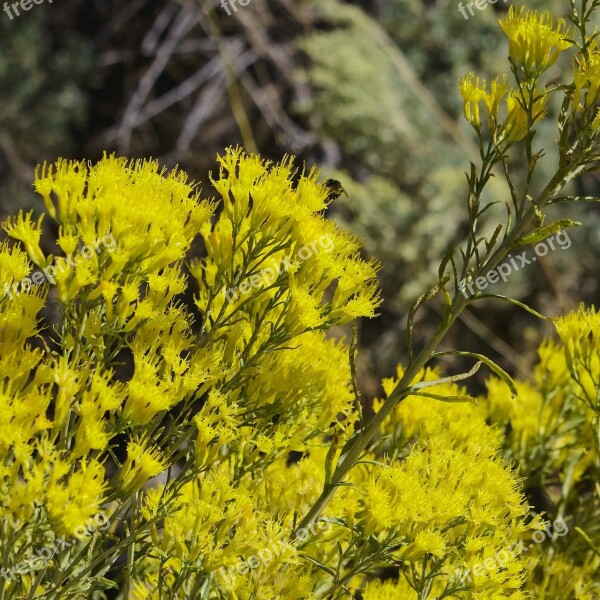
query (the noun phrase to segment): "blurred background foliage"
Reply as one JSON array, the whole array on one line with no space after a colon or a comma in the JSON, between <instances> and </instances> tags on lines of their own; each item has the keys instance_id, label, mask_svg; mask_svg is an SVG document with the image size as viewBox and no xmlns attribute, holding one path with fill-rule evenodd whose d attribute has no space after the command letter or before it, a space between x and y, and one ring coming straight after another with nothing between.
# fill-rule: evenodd
<instances>
[{"instance_id":1,"label":"blurred background foliage","mask_svg":"<svg viewBox=\"0 0 600 600\"><path fill-rule=\"evenodd\" d=\"M331 208L331 217L340 220L365 241L365 253L382 261L381 284L385 300L379 318L361 323L360 386L370 396L380 393L378 382L402 359L407 308L434 278L442 253L465 235L466 168L479 157L474 134L462 120L462 101L457 90L458 79L471 70L488 79L507 69L507 46L497 22L509 5L501 0L465 19L454 0L368 0L352 2L333 0L251 0L247 6L204 0L65 0L42 4L12 20L0 13L0 218L21 208L42 210L31 184L35 165L62 156L97 160L104 150L132 157L157 157L166 167L180 165L212 195L206 173L215 167L214 155L228 145L241 144L274 160L292 152L308 165L319 164L325 176L340 179L348 193ZM580 300L599 303L600 212L592 205L568 209L584 226L569 233L573 243L569 250L557 250L514 275L494 292L511 294L542 312L553 316L576 306ZM465 314L446 346L485 352L515 374L527 374L536 345L549 328L528 314L497 303L482 303ZM423 340L431 334L439 308L433 303L420 313L415 331ZM541 126L536 143L548 151L541 174L551 172L555 130ZM527 4L562 16L568 12L568 0L530 0ZM581 183L580 193L599 195L599 180L591 175ZM492 186L489 201L506 199L506 190L499 184ZM550 76L557 81L570 66L568 61L556 64Z\"/></svg>"}]
</instances>

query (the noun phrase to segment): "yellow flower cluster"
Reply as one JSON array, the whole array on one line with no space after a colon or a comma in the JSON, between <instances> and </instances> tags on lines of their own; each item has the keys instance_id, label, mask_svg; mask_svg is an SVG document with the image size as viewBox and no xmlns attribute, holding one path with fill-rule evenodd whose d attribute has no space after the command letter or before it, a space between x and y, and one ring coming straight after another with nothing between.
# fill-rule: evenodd
<instances>
[{"instance_id":1,"label":"yellow flower cluster","mask_svg":"<svg viewBox=\"0 0 600 600\"><path fill-rule=\"evenodd\" d=\"M577 58L574 63L574 82L575 86L574 101L579 102L582 93L584 93L584 106L587 107L594 105L600 94L600 51L594 46L587 56L582 56Z\"/></svg>"},{"instance_id":2,"label":"yellow flower cluster","mask_svg":"<svg viewBox=\"0 0 600 600\"><path fill-rule=\"evenodd\" d=\"M478 130L481 126L480 105L482 101L487 109L489 130L494 133L497 143L506 140L510 143L515 143L523 139L529 130L530 122L529 112L531 111L531 125L544 117L547 109L548 95L536 90L532 93L526 88L520 88L516 90L510 90L505 78L497 78L491 83L489 92L485 79L481 83L474 73L470 73L461 80L459 88L464 100L464 115L468 122ZM500 116L500 102L508 91L505 101L505 110L506 116L503 122L499 124Z\"/></svg>"},{"instance_id":3,"label":"yellow flower cluster","mask_svg":"<svg viewBox=\"0 0 600 600\"><path fill-rule=\"evenodd\" d=\"M435 561L443 562L446 576L435 579L434 589L439 593L453 589L470 591L473 596L461 595L456 597L522 598L519 591L523 581L525 564L516 556L507 553L507 561L501 564L490 559L541 526L539 520L526 524L528 508L523 499L516 476L499 455L502 432L486 424L485 413L480 407L468 402L454 402L458 397L466 397L465 390L452 383L432 384L440 377L438 372L426 368L417 377L414 383L431 382L426 392L450 399L446 402L412 395L403 400L383 423L383 449L394 459L372 470L364 487L363 518L367 532L383 537L392 532L404 545L394 553L398 561L418 563L428 557L433 560L431 577L436 575ZM406 592L406 582L401 578L397 583L370 583L366 590L367 598L378 598L387 592L398 598L417 598L419 594ZM397 383L397 378L383 381L385 393L390 393ZM490 563L490 568L478 569L478 565ZM374 404L378 411L383 403L382 399ZM417 589L415 581L411 581L412 590ZM398 366L398 378L404 371ZM421 579L427 577L427 572L422 572Z\"/></svg>"},{"instance_id":4,"label":"yellow flower cluster","mask_svg":"<svg viewBox=\"0 0 600 600\"><path fill-rule=\"evenodd\" d=\"M59 300L68 304L85 289L91 300L102 296L116 313L120 322L133 313L141 299L137 287L151 275L158 275L160 270L183 259L199 229L211 218L214 207L212 203L199 200L198 194L183 172L164 173L155 161L128 161L111 155L91 166L85 163L61 160L54 166L44 165L36 171L35 189L42 197L48 213L60 226L58 244L66 255L55 259ZM39 237L37 233L19 222L20 228L9 227L8 234L32 246ZM79 261L75 267L69 260L81 245L97 249L84 261ZM110 252L100 244L109 235L116 241L116 247ZM172 273L168 283L175 284ZM48 264L53 257L45 257ZM152 312L149 305L146 312Z\"/></svg>"},{"instance_id":5,"label":"yellow flower cluster","mask_svg":"<svg viewBox=\"0 0 600 600\"><path fill-rule=\"evenodd\" d=\"M539 348L539 361L529 382L516 381L517 395L514 399L505 383L493 377L487 383L488 393L480 399L481 407L490 422L502 427L507 433L504 442L505 454L518 462L523 475L537 482L543 492L545 508L561 505L572 526L593 532L597 518L597 495L588 495L575 490L593 489L596 482L600 454L598 450L600 379L600 314L595 309L582 307L556 320L555 325L560 341L545 340ZM598 536L594 534L590 539L587 554L584 547L577 548L572 539L566 546L553 546L549 543L536 546L527 565L529 575L526 587L537 597L591 600L600 594L600 586L595 575L600 567L600 557L597 552ZM555 481L566 482L556 489ZM576 537L578 533L571 531L568 537Z\"/></svg>"},{"instance_id":6,"label":"yellow flower cluster","mask_svg":"<svg viewBox=\"0 0 600 600\"><path fill-rule=\"evenodd\" d=\"M567 368L580 389L580 394L585 403L597 410L600 406L600 314L593 307L588 309L581 305L579 310L563 317L556 322L556 329L563 345Z\"/></svg>"},{"instance_id":7,"label":"yellow flower cluster","mask_svg":"<svg viewBox=\"0 0 600 600\"><path fill-rule=\"evenodd\" d=\"M516 85L511 89L506 76L497 77L490 84L471 73L460 80L459 89L464 101L464 117L478 131L482 127L481 104L485 105L489 130L495 143L511 145L525 138L536 122L544 118L546 114L549 94L554 90L543 89L539 84L540 75L553 65L561 53L573 45L568 39L571 34L563 19L555 20L546 12L540 14L535 11L529 11L522 7L518 9L511 6L507 16L500 24L509 41L509 57L514 67L521 67L522 71L514 71ZM581 91L586 90L586 107L594 103L600 83L600 74L594 52L589 59L582 56L576 59L574 103L578 101Z\"/></svg>"},{"instance_id":8,"label":"yellow flower cluster","mask_svg":"<svg viewBox=\"0 0 600 600\"><path fill-rule=\"evenodd\" d=\"M328 434L345 441L352 433L357 418L347 344L327 338L326 329L359 316L372 316L379 302L375 276L378 266L361 258L359 241L323 217L330 191L317 181L316 171L299 176L289 158L275 166L231 148L220 160L221 172L213 184L222 196L221 206L201 198L182 172L163 172L154 161L128 161L107 155L96 164L63 161L37 169L35 185L50 218L58 222L57 256L45 255L40 246L43 218L21 213L3 225L6 232L17 244L0 244L0 278L8 288L40 268L51 286L24 286L22 295L6 294L0 299L0 453L0 515L16 533L22 523L33 523L31 536L15 542L6 556L18 556L37 535L69 535L98 511L131 510L129 523L132 548L142 543L153 551L138 562L130 587L130 597L163 597L166 583L192 595L206 577L230 597L298 600L313 597L315 566L301 559L296 545L281 542L293 526L293 512L274 499L273 490L284 488L296 467L286 465L291 451L321 456ZM55 297L62 321L56 333L61 352L33 347L40 311ZM191 265L192 280L186 274L184 259L196 237L203 240L206 253ZM242 557L267 555L275 555L262 570L237 568ZM69 551L63 549L60 559L51 564L40 589L47 590ZM186 307L181 300L190 283L198 285L195 307ZM17 584L24 595L30 592L33 579L27 575ZM266 491L257 482L272 471L272 490ZM123 546L105 541L117 560ZM116 541L129 533L111 528ZM75 571L61 585L75 582ZM122 458L115 440L125 444ZM160 476L160 487L148 482Z\"/></svg>"},{"instance_id":9,"label":"yellow flower cluster","mask_svg":"<svg viewBox=\"0 0 600 600\"><path fill-rule=\"evenodd\" d=\"M501 26L509 41L509 57L515 63L523 67L528 76L540 74L554 64L561 52L571 47L572 43L568 40L570 33L563 19L556 20L547 12L540 14L534 11L526 11L524 7L518 8L511 6L506 19L500 22Z\"/></svg>"},{"instance_id":10,"label":"yellow flower cluster","mask_svg":"<svg viewBox=\"0 0 600 600\"><path fill-rule=\"evenodd\" d=\"M218 179L212 180L223 199L223 210L215 224L202 229L208 257L195 264L194 273L201 287L196 306L207 316L206 330L210 331L235 315L240 324L238 345L249 339L252 329L242 325L257 319L278 323L293 334L347 322L359 316L372 316L379 301L374 277L378 267L373 261L365 262L360 258L358 241L323 216L322 211L327 207L328 189L317 181L317 174L314 170L293 182L295 172L290 158L274 166L254 155L246 156L241 149L229 149L226 155L219 157L221 167ZM257 347L276 331L265 328L252 345Z\"/></svg>"},{"instance_id":11,"label":"yellow flower cluster","mask_svg":"<svg viewBox=\"0 0 600 600\"><path fill-rule=\"evenodd\" d=\"M27 291L17 298L5 296L0 302L0 422L0 517L7 518L12 527L19 529L19 522L26 523L35 516L40 508L44 507L56 532L70 534L98 511L104 497L106 486L103 467L98 460L77 461L77 453L70 453L57 447L54 440L61 416L53 397L53 359L31 345L30 340L38 334L37 315L44 305L46 293L43 289ZM28 272L28 262L24 254L15 248L9 249L5 243L0 249L0 273L9 283Z\"/></svg>"},{"instance_id":12,"label":"yellow flower cluster","mask_svg":"<svg viewBox=\"0 0 600 600\"><path fill-rule=\"evenodd\" d=\"M495 377L487 381L488 393L481 399L488 418L502 426L510 425L510 437L513 456L524 458L541 439L545 439L546 450L551 452L548 465L563 469L571 456L570 447L592 448L594 435L592 428L595 412L598 408L598 395L600 388L600 315L594 308L586 309L582 306L579 310L556 320L556 328L561 340L560 344L548 339L538 348L540 361L534 370L532 382L516 381L517 397L513 399L507 385ZM577 478L582 476L589 463L584 453L575 472ZM574 429L572 423L578 423L578 427Z\"/></svg>"},{"instance_id":13,"label":"yellow flower cluster","mask_svg":"<svg viewBox=\"0 0 600 600\"><path fill-rule=\"evenodd\" d=\"M302 565L297 550L294 545L285 540L285 530L257 502L252 491L253 483L248 479L235 483L231 466L223 464L184 485L179 496L175 498L161 486L148 491L145 496L142 514L149 522L162 511L168 511L160 533L154 526L152 537L160 554L169 560L163 561L149 559L144 562L145 577L136 582L131 597L142 600L160 598L157 582L166 577L175 582L187 568L198 574L188 578L181 592L189 594L203 577L211 576L230 597L247 600L254 598L297 600L310 597L312 583L306 565ZM241 560L255 557L256 561Z\"/></svg>"},{"instance_id":14,"label":"yellow flower cluster","mask_svg":"<svg viewBox=\"0 0 600 600\"><path fill-rule=\"evenodd\" d=\"M412 391L382 422L380 439L356 464L323 512L327 530L291 536L300 518L317 500L360 418L347 344L327 337L326 329L375 312L379 302L375 276L378 266L361 258L359 242L324 217L330 193L313 172L299 174L288 157L276 166L234 148L226 151L214 183L222 202L204 201L182 173L161 171L155 162L131 162L107 156L95 165L64 161L38 170L36 184L49 216L58 222L60 256L45 256L40 246L42 219L23 212L3 225L13 242L0 244L0 277L9 287L35 268L50 272L57 288L24 286L22 294L0 297L0 523L6 560L17 560L44 537L68 536L101 510L118 516L101 539L81 540L49 562L37 581L31 574L7 585L9 597L29 597L59 587L63 595L101 593L107 581L71 561L106 559L105 569L127 556L123 585L129 598L213 598L297 600L335 597L344 590L361 591L366 600L439 596L478 600L523 599L527 589L555 597L562 587L578 598L592 598L597 591L592 574L600 565L593 551L577 562L566 547L552 546L556 564L545 549L535 549L529 561L506 550L536 533L544 524L531 513L509 458L528 474L545 467L543 485L558 478L565 483L561 504L578 523L586 523L585 503L592 494L597 452L600 375L600 315L584 308L556 322L561 343L545 342L532 382L517 382L518 399L513 401L505 384L492 378L478 405L459 385L441 381L438 370L422 369ZM478 102L486 104L492 126L507 88L499 79L488 88L472 77L465 85L471 119L480 122ZM39 313L56 297L61 321L53 335L58 351L34 342L40 335ZM186 273L185 256L197 237L206 249ZM510 110L503 127L517 137L523 126ZM405 371L399 366L396 377L382 382L389 396ZM85 260L74 260L83 247L95 249ZM571 564L577 578L569 587L564 583ZM376 576L391 566L396 570L385 582ZM109 250L99 242L108 236L115 243ZM185 305L190 286L196 298ZM418 394L422 389L445 402ZM592 548L598 540L581 537Z\"/></svg>"},{"instance_id":15,"label":"yellow flower cluster","mask_svg":"<svg viewBox=\"0 0 600 600\"><path fill-rule=\"evenodd\" d=\"M506 77L501 78L497 78L491 82L489 92L486 80L481 81L473 72L464 77L459 86L459 90L464 100L464 115L468 122L475 127L481 127L480 107L480 103L483 102L488 112L488 117L491 129L493 128L498 116L500 102L502 98L508 90L508 85Z\"/></svg>"}]
</instances>

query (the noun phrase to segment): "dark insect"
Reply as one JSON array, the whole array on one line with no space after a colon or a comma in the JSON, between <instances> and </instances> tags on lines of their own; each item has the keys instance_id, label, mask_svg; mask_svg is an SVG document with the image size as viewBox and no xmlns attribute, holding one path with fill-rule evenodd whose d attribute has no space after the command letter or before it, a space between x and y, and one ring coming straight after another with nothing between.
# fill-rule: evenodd
<instances>
[{"instance_id":1,"label":"dark insect","mask_svg":"<svg viewBox=\"0 0 600 600\"><path fill-rule=\"evenodd\" d=\"M342 185L338 180L332 179L327 179L323 185L328 189L329 193L326 199L328 203L338 198L343 194L348 195Z\"/></svg>"}]
</instances>

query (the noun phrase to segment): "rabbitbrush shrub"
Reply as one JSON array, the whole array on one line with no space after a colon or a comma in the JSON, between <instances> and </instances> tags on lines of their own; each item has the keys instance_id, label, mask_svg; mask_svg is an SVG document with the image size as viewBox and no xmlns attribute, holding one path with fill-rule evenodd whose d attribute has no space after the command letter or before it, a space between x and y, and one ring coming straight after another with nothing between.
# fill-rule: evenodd
<instances>
[{"instance_id":1,"label":"rabbitbrush shrub","mask_svg":"<svg viewBox=\"0 0 600 600\"><path fill-rule=\"evenodd\" d=\"M379 265L361 258L358 241L322 215L335 194L331 182L319 183L317 171L297 173L290 157L274 165L234 148L226 150L213 181L221 202L203 199L183 173L161 171L156 162L105 157L96 164L61 161L38 168L34 185L47 210L37 221L22 212L3 225L10 239L0 247L0 403L0 528L2 560L0 598L238 599L361 598L371 600L573 598L590 600L600 598L600 451L600 314L589 307L555 320L558 339L544 342L531 380L515 382L487 357L460 349L453 353L473 361L470 372L445 377L432 363L447 332L464 308L486 296L532 310L515 300L480 290L479 281L511 254L575 224L567 219L545 223L552 204L581 200L567 194L570 180L598 168L600 52L587 23L598 2L583 1L569 26L546 15L512 9L501 26L509 40L511 81L504 75L487 84L471 74L460 83L467 118L479 138L481 156L467 174L468 240L443 258L437 284L420 298L408 314L408 363L383 383L385 398L375 400L367 419L355 389L354 346L328 338L326 330L364 316L373 317L379 301L375 277ZM534 144L535 127L559 98L557 160L551 180L539 183L534 175L544 152ZM438 329L424 349L412 348L412 323L421 304L437 298L445 306ZM474 400L460 383L483 365L493 372L486 395ZM44 254L40 245L44 217L59 224L54 255ZM551 81L548 69L572 52L573 81ZM493 175L506 178L506 202L486 197L486 186ZM48 305L58 306L60 319L43 330L40 312ZM510 165L513 160L527 161L528 179L513 182ZM201 258L186 264L185 258L194 240L202 241ZM543 501L529 504L534 491Z\"/></svg>"}]
</instances>

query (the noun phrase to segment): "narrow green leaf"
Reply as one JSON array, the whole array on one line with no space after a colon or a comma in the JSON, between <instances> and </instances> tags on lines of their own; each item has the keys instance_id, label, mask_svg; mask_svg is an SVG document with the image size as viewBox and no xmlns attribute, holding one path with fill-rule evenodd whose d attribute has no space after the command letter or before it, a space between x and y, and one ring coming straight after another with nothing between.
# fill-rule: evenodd
<instances>
[{"instance_id":1,"label":"narrow green leaf","mask_svg":"<svg viewBox=\"0 0 600 600\"><path fill-rule=\"evenodd\" d=\"M336 577L336 573L332 569L328 567L309 555L303 554L299 555L303 558L308 560L313 563L321 569L326 572L330 575L335 578Z\"/></svg>"},{"instance_id":2,"label":"narrow green leaf","mask_svg":"<svg viewBox=\"0 0 600 600\"><path fill-rule=\"evenodd\" d=\"M331 480L332 471L334 458L339 445L339 437L337 433L334 433L332 441L329 449L326 456L325 463L325 485L330 484Z\"/></svg>"},{"instance_id":3,"label":"narrow green leaf","mask_svg":"<svg viewBox=\"0 0 600 600\"><path fill-rule=\"evenodd\" d=\"M497 294L482 294L477 297L477 299L488 298L493 298L508 302L517 306L525 310L540 319L550 321L556 321L559 317L547 317L536 311L527 305L517 300L503 295Z\"/></svg>"},{"instance_id":4,"label":"narrow green leaf","mask_svg":"<svg viewBox=\"0 0 600 600\"><path fill-rule=\"evenodd\" d=\"M502 230L503 226L502 224L499 224L493 234L489 241L486 241L485 245L486 247L486 252L489 254L490 251L495 245L499 235Z\"/></svg>"},{"instance_id":5,"label":"narrow green leaf","mask_svg":"<svg viewBox=\"0 0 600 600\"><path fill-rule=\"evenodd\" d=\"M435 296L440 289L440 284L438 283L425 293L420 296L410 309L407 321L407 343L409 364L411 363L413 354L412 349L412 332L414 319L419 308L422 304Z\"/></svg>"},{"instance_id":6,"label":"narrow green leaf","mask_svg":"<svg viewBox=\"0 0 600 600\"><path fill-rule=\"evenodd\" d=\"M441 395L425 392L417 392L411 395L421 396L430 398L445 402L456 403L471 403L476 404L477 402L476 398L467 395L467 396L450 395L448 396Z\"/></svg>"},{"instance_id":7,"label":"narrow green leaf","mask_svg":"<svg viewBox=\"0 0 600 600\"><path fill-rule=\"evenodd\" d=\"M415 384L411 386L410 390L419 390L447 383L452 383L466 379L472 376L477 372L483 362L480 361L479 360L469 372L446 377L430 381L422 381Z\"/></svg>"},{"instance_id":8,"label":"narrow green leaf","mask_svg":"<svg viewBox=\"0 0 600 600\"><path fill-rule=\"evenodd\" d=\"M444 279L445 271L448 264L452 259L453 255L455 251L455 248L450 248L446 253L441 261L440 266L438 272L438 276L440 281Z\"/></svg>"},{"instance_id":9,"label":"narrow green leaf","mask_svg":"<svg viewBox=\"0 0 600 600\"><path fill-rule=\"evenodd\" d=\"M447 351L443 352L435 353L434 356L441 356L448 355L472 357L477 359L483 363L501 379L505 382L511 391L512 397L516 397L517 393L515 384L512 378L498 365L493 361L485 356L477 353L464 351Z\"/></svg>"},{"instance_id":10,"label":"narrow green leaf","mask_svg":"<svg viewBox=\"0 0 600 600\"><path fill-rule=\"evenodd\" d=\"M561 219L551 224L542 227L524 236L514 243L509 250L512 251L522 246L536 243L543 240L552 235L568 227L580 226L581 224L568 219Z\"/></svg>"}]
</instances>

